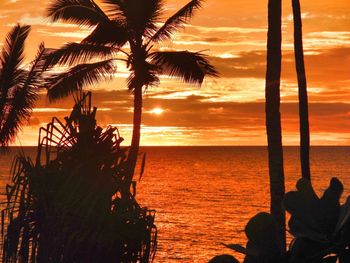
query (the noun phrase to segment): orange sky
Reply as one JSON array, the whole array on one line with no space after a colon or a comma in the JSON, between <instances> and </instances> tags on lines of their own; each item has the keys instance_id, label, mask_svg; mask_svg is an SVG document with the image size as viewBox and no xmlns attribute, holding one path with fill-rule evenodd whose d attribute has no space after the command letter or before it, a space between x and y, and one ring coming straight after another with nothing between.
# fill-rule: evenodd
<instances>
[{"instance_id":1,"label":"orange sky","mask_svg":"<svg viewBox=\"0 0 350 263\"><path fill-rule=\"evenodd\" d=\"M163 78L159 87L150 89L145 97L144 104L143 127L141 144L146 145L266 145L264 110L264 90L267 11L267 0L207 0L203 8L196 16L188 27L176 34L172 42L164 43L160 48L189 50L194 51L205 50L221 74L220 79L207 79L201 89L174 80ZM309 89L310 111L311 141L313 145L350 145L350 0L326 1L301 0L303 15L305 55ZM63 23L51 24L45 16L45 9L50 1L34 0L0 0L0 41L4 40L5 35L16 22L34 25L26 47L27 58L33 58L39 43L44 40L46 47L58 47L67 42L78 41L89 33L89 29ZM283 47L282 112L284 145L298 145L297 91L292 44L292 28L291 1L283 1ZM115 80L88 88L94 91L94 104L101 109L98 115L100 125L116 124L120 128L121 134L129 144L132 118L131 106L132 98L126 89L125 78L127 72L121 64ZM68 99L55 104L49 104L44 94L39 101L29 124L19 136L17 144L34 145L37 140L38 128L48 122L53 115L61 117L68 115L73 103ZM171 14L188 1L182 0L166 0L167 13ZM153 111L157 107L164 111Z\"/></svg>"}]
</instances>

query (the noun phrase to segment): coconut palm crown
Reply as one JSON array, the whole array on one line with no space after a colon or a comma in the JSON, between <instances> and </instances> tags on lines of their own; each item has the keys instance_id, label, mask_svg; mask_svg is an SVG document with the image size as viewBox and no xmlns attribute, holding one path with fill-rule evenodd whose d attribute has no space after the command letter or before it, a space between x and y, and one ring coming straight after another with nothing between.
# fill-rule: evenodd
<instances>
[{"instance_id":1,"label":"coconut palm crown","mask_svg":"<svg viewBox=\"0 0 350 263\"><path fill-rule=\"evenodd\" d=\"M7 36L0 54L0 147L3 151L15 138L17 133L21 128L25 121L29 119L36 100L38 95L39 88L42 83L42 79L44 64L45 49L43 44L41 44L36 57L29 66L24 65L24 50L25 42L30 31L30 26L20 25L19 24L14 26Z\"/></svg>"},{"instance_id":2,"label":"coconut palm crown","mask_svg":"<svg viewBox=\"0 0 350 263\"><path fill-rule=\"evenodd\" d=\"M201 85L205 76L217 76L217 71L209 62L207 56L199 52L179 51L160 51L155 48L162 41L170 40L173 34L185 25L193 15L195 11L201 7L203 0L192 0L164 22L161 21L165 10L164 2L160 0L103 0L100 6L92 0L56 0L48 7L48 16L54 21L61 20L93 28L92 32L79 43L67 43L61 48L53 51L47 58L47 67L58 65L70 66L68 70L62 73L52 75L48 80L48 95L51 100L55 100L67 96L89 84L93 84L101 80L110 78L116 70L116 61L124 61L130 72L127 82L128 89L133 92L134 100L133 133L129 157L131 170L130 183L136 162L139 146L142 109L142 94L148 87L159 85L159 75L165 75L178 78L188 83Z\"/></svg>"}]
</instances>

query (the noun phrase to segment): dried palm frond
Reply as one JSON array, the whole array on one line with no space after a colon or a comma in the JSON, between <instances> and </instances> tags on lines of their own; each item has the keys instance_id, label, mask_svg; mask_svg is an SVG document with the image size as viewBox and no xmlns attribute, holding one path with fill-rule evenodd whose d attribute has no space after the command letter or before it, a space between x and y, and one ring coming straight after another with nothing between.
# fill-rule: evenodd
<instances>
[{"instance_id":1,"label":"dried palm frond","mask_svg":"<svg viewBox=\"0 0 350 263\"><path fill-rule=\"evenodd\" d=\"M154 222L154 212L140 207L135 198L135 193L130 193L130 199L121 199L121 190L124 186L128 149L121 147L122 139L116 127L109 127L104 130L95 123L96 108L91 108L91 95L81 93L76 96L76 103L70 115L62 122L55 118L45 128L41 128L36 163L21 155L15 160L12 171L12 184L7 186L7 200L6 207L2 212L2 242L3 262L82 262L152 262L155 253L157 234Z\"/></svg>"}]
</instances>

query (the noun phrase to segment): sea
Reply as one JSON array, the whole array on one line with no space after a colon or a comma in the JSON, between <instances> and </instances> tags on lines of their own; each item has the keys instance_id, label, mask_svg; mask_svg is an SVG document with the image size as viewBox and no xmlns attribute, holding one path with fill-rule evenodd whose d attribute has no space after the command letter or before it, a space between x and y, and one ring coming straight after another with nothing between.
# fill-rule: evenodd
<instances>
[{"instance_id":1,"label":"sea","mask_svg":"<svg viewBox=\"0 0 350 263\"><path fill-rule=\"evenodd\" d=\"M147 153L145 172L137 186L137 200L142 206L156 210L156 223L158 231L158 247L154 263L166 262L183 263L196 262L200 263L206 262L216 255L226 253L242 258L222 245L233 243L245 245L246 241L244 228L249 219L259 212L269 211L269 186L267 152L267 147L142 147L141 152ZM343 182L345 189L342 201L350 194L350 147L320 147L311 147L311 168L313 185L319 195L326 189L332 177L337 177ZM299 147L284 147L284 164L286 187L287 192L295 189L295 185L300 176ZM4 188L9 179L9 172L11 163L19 148L12 148L9 153L0 157L0 188ZM29 156L34 156L36 149L32 147L25 147L21 149Z\"/></svg>"}]
</instances>

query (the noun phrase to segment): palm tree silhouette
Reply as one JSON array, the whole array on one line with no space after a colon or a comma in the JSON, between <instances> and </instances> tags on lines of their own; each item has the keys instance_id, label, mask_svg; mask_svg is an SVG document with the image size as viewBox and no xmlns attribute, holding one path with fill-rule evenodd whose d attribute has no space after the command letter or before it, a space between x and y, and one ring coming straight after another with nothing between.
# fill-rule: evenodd
<instances>
[{"instance_id":1,"label":"palm tree silhouette","mask_svg":"<svg viewBox=\"0 0 350 263\"><path fill-rule=\"evenodd\" d=\"M68 95L80 89L87 84L91 84L110 77L116 70L115 61L124 61L131 72L127 81L128 89L133 92L134 98L133 132L129 156L130 171L127 179L130 187L139 149L143 93L149 86L155 86L159 84L159 75L164 74L181 79L186 82L201 85L205 76L217 76L217 72L205 55L199 52L179 51L159 51L154 47L162 41L171 39L172 34L179 30L193 16L194 12L202 6L202 0L192 0L168 19L161 26L161 19L164 9L164 4L162 0L104 0L105 12L92 0L56 0L48 9L48 15L53 21L62 20L88 26L96 26L91 34L79 43L68 43L58 50L54 50L47 58L47 66L51 67L57 64L71 66L69 70L63 73L53 75L48 81L48 95L52 101ZM87 63L92 59L98 60L92 63Z\"/></svg>"},{"instance_id":2,"label":"palm tree silhouette","mask_svg":"<svg viewBox=\"0 0 350 263\"><path fill-rule=\"evenodd\" d=\"M310 146L309 120L308 107L308 102L307 85L305 69L303 48L302 31L302 23L300 3L299 0L292 0L293 13L294 21L294 49L295 53L296 69L298 81L299 110L300 132L300 153L301 167L302 177L307 179L311 179L310 172L310 162L309 158Z\"/></svg>"},{"instance_id":3,"label":"palm tree silhouette","mask_svg":"<svg viewBox=\"0 0 350 263\"><path fill-rule=\"evenodd\" d=\"M43 75L45 49L43 44L41 44L36 57L27 70L23 66L24 58L24 45L30 31L30 26L26 26L16 25L8 34L0 55L0 146L3 150L10 143L14 141L16 135L25 121L29 119L37 97L39 87L42 82L42 73Z\"/></svg>"},{"instance_id":4,"label":"palm tree silhouette","mask_svg":"<svg viewBox=\"0 0 350 263\"><path fill-rule=\"evenodd\" d=\"M268 5L268 29L267 52L267 61L266 84L265 94L266 100L266 122L268 145L269 169L270 184L271 204L271 213L275 218L278 228L278 238L280 248L282 253L286 250L285 213L282 206L282 203L285 191L284 179L283 156L281 124L280 107L280 88L281 66L281 0L269 0Z\"/></svg>"}]
</instances>

